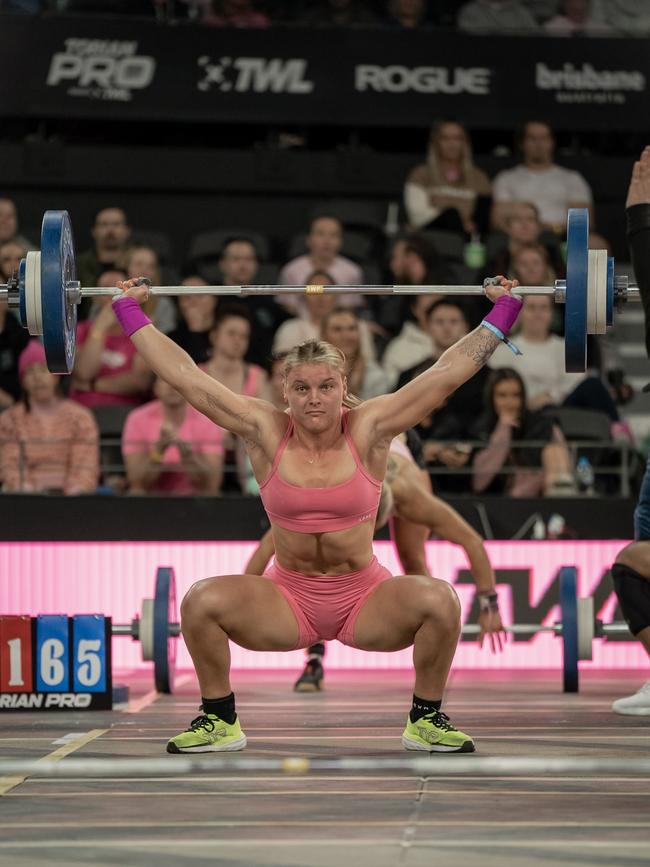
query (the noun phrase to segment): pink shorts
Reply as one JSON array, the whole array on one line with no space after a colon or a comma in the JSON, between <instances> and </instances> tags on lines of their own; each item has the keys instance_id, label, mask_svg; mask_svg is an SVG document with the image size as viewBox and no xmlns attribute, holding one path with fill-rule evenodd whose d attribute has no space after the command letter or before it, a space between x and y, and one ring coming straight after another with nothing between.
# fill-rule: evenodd
<instances>
[{"instance_id":1,"label":"pink shorts","mask_svg":"<svg viewBox=\"0 0 650 867\"><path fill-rule=\"evenodd\" d=\"M264 574L273 581L286 598L299 625L299 638L295 648L307 647L321 640L338 639L341 643L355 647L353 636L355 623L360 610L370 593L383 581L391 577L391 573L374 558L364 569L351 573L339 575L308 576L288 570L273 562Z\"/></svg>"}]
</instances>

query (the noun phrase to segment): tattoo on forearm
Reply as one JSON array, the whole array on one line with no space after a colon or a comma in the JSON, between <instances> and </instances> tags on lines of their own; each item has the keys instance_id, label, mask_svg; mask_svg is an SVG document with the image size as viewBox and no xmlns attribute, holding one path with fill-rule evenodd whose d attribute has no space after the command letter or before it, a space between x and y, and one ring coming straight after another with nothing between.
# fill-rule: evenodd
<instances>
[{"instance_id":1,"label":"tattoo on forearm","mask_svg":"<svg viewBox=\"0 0 650 867\"><path fill-rule=\"evenodd\" d=\"M496 349L500 342L499 338L492 332L479 326L479 327L462 339L456 344L458 350L472 359L477 367L482 367L488 360Z\"/></svg>"},{"instance_id":2,"label":"tattoo on forearm","mask_svg":"<svg viewBox=\"0 0 650 867\"><path fill-rule=\"evenodd\" d=\"M235 412L217 397L209 392L205 391L203 395L204 400L210 410L214 413L224 415L243 425L247 420L247 415L245 414Z\"/></svg>"}]
</instances>

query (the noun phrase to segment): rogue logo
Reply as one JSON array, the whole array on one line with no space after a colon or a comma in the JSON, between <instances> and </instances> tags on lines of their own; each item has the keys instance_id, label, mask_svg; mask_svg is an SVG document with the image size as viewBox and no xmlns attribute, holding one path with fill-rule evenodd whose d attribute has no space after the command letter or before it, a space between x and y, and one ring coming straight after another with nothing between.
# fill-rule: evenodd
<instances>
[{"instance_id":1,"label":"rogue logo","mask_svg":"<svg viewBox=\"0 0 650 867\"><path fill-rule=\"evenodd\" d=\"M200 56L197 63L204 76L197 84L198 89L205 92L215 87L222 92L233 91L237 92L307 94L313 91L314 83L304 77L307 69L307 60L300 58L285 59L277 58L243 57L234 58L221 57L214 64L210 56Z\"/></svg>"},{"instance_id":2,"label":"rogue logo","mask_svg":"<svg viewBox=\"0 0 650 867\"><path fill-rule=\"evenodd\" d=\"M51 60L46 83L51 87L68 84L67 95L92 99L128 102L132 99L133 91L141 90L149 86L154 78L156 63L154 57L137 54L138 43L131 41L116 41L70 38L65 40L65 51L55 53Z\"/></svg>"},{"instance_id":3,"label":"rogue logo","mask_svg":"<svg viewBox=\"0 0 650 867\"><path fill-rule=\"evenodd\" d=\"M423 66L413 68L399 65L382 66L374 65L356 65L355 70L355 90L363 92L368 91L398 93L413 91L425 94L452 94L466 93L476 95L490 95L490 86L491 70L483 67L464 68L458 67L454 68Z\"/></svg>"}]
</instances>

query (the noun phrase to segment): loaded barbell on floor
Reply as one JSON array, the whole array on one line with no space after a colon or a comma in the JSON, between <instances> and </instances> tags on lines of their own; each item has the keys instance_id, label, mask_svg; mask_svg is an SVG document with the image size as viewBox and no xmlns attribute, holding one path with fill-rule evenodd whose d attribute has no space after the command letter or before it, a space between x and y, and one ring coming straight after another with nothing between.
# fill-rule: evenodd
<instances>
[{"instance_id":1,"label":"loaded barbell on floor","mask_svg":"<svg viewBox=\"0 0 650 867\"><path fill-rule=\"evenodd\" d=\"M16 310L22 325L34 336L42 336L49 368L53 373L68 374L73 369L76 341L77 306L83 298L114 294L115 290L101 287L82 287L76 278L76 259L71 221L67 211L50 210L45 212L42 225L40 252L30 251L20 263L18 271L7 284L0 284L0 300L7 298L10 308ZM583 372L586 368L586 339L588 334L604 334L613 323L614 306L626 301L639 299L638 287L629 283L627 277L614 275L614 259L604 250L588 250L589 216L587 209L569 209L567 225L567 280L556 280L554 286L521 286L515 291L522 295L547 295L565 306L565 358L567 372ZM294 294L339 294L352 292L375 295L441 293L448 295L484 295L484 287L472 285L454 286L430 285L304 286L243 285L194 287L172 286L151 286L152 295L209 294L235 296Z\"/></svg>"},{"instance_id":2,"label":"loaded barbell on floor","mask_svg":"<svg viewBox=\"0 0 650 867\"><path fill-rule=\"evenodd\" d=\"M531 637L539 633L550 633L562 638L563 654L563 687L565 692L579 692L579 660L592 660L594 638L629 634L628 625L623 622L604 624L594 618L593 597L579 598L577 594L577 568L564 566L560 571L559 582L560 589L559 600L561 620L554 624L516 624L506 627L506 631L514 635ZM112 635L125 635L141 642L143 660L153 660L156 690L169 694L173 689L176 653L175 639L180 635L180 625L176 620L176 592L174 572L170 567L159 567L156 575L154 599L143 599L141 615L128 624L112 624ZM463 636L476 636L481 632L477 624L465 624L462 628Z\"/></svg>"}]
</instances>

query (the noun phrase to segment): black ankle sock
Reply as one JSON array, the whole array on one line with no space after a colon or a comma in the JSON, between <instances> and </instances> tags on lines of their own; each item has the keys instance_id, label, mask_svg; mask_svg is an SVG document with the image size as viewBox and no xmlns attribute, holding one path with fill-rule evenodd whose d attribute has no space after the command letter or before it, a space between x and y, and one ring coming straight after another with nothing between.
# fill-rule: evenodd
<instances>
[{"instance_id":1,"label":"black ankle sock","mask_svg":"<svg viewBox=\"0 0 650 867\"><path fill-rule=\"evenodd\" d=\"M233 724L236 718L235 705L235 696L232 692L226 697L215 699L210 699L202 697L201 702L204 713L209 714L213 714L217 716L225 722L229 724Z\"/></svg>"},{"instance_id":2,"label":"black ankle sock","mask_svg":"<svg viewBox=\"0 0 650 867\"><path fill-rule=\"evenodd\" d=\"M413 698L412 708L409 715L412 723L416 722L420 718L425 715L441 709L442 699L438 700L427 700L419 698L414 693Z\"/></svg>"}]
</instances>

